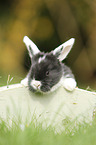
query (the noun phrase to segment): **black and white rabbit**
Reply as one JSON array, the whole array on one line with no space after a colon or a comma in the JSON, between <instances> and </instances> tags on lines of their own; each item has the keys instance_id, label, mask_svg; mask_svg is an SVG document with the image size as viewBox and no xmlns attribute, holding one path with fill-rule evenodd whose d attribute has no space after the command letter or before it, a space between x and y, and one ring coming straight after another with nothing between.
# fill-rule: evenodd
<instances>
[{"instance_id":1,"label":"black and white rabbit","mask_svg":"<svg viewBox=\"0 0 96 145\"><path fill-rule=\"evenodd\" d=\"M24 86L28 86L31 91L33 92L37 92L37 91L45 93L54 91L55 90L62 85L63 85L63 87L69 91L73 91L74 90L76 86L76 82L73 74L69 67L67 66L63 63L62 62L66 57L70 51L74 43L75 39L73 38L72 38L58 47L54 50L48 53L40 52L40 51L36 45L26 36L25 36L23 40L23 41L27 47L29 54L29 55L31 59L31 67L28 74L25 79L24 78L21 82Z\"/></svg>"}]
</instances>

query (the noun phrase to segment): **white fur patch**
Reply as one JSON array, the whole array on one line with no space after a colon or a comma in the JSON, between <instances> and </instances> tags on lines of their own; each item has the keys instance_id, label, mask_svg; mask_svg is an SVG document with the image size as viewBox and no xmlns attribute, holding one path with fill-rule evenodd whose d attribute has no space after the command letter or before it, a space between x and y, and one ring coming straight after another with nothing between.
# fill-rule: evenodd
<instances>
[{"instance_id":1,"label":"white fur patch","mask_svg":"<svg viewBox=\"0 0 96 145\"><path fill-rule=\"evenodd\" d=\"M46 57L46 55L44 55L44 56L39 58L38 63L39 63L45 59Z\"/></svg>"},{"instance_id":2,"label":"white fur patch","mask_svg":"<svg viewBox=\"0 0 96 145\"><path fill-rule=\"evenodd\" d=\"M65 78L63 82L63 86L66 90L71 91L73 91L76 87L76 83L75 79L71 78Z\"/></svg>"},{"instance_id":3,"label":"white fur patch","mask_svg":"<svg viewBox=\"0 0 96 145\"><path fill-rule=\"evenodd\" d=\"M31 55L33 54L30 54L29 46L31 46L32 51L34 55L39 53L40 51L33 41L31 40L26 36L24 36L23 41L27 47L27 48L29 52L31 58L32 56Z\"/></svg>"},{"instance_id":4,"label":"white fur patch","mask_svg":"<svg viewBox=\"0 0 96 145\"><path fill-rule=\"evenodd\" d=\"M30 85L35 89L38 90L40 90L41 84L41 82L36 80L32 80Z\"/></svg>"},{"instance_id":5,"label":"white fur patch","mask_svg":"<svg viewBox=\"0 0 96 145\"><path fill-rule=\"evenodd\" d=\"M28 78L27 77L21 81L21 84L25 86L28 86Z\"/></svg>"}]
</instances>

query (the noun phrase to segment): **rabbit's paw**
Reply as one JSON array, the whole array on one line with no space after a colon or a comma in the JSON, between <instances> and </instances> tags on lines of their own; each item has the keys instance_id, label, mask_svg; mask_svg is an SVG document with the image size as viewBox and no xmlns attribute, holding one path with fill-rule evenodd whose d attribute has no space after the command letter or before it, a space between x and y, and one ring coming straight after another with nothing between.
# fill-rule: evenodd
<instances>
[{"instance_id":1,"label":"rabbit's paw","mask_svg":"<svg viewBox=\"0 0 96 145\"><path fill-rule=\"evenodd\" d=\"M63 82L63 86L66 90L71 91L73 91L76 87L76 83L75 79L71 78L65 78Z\"/></svg>"},{"instance_id":2,"label":"rabbit's paw","mask_svg":"<svg viewBox=\"0 0 96 145\"><path fill-rule=\"evenodd\" d=\"M24 78L26 79L21 80L21 84L24 86L28 86L28 78Z\"/></svg>"}]
</instances>

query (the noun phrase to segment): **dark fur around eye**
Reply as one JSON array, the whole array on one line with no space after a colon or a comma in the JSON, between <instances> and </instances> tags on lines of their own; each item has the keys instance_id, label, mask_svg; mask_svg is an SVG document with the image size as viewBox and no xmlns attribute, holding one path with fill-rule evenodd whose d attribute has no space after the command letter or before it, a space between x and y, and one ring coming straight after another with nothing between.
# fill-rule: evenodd
<instances>
[{"instance_id":1,"label":"dark fur around eye","mask_svg":"<svg viewBox=\"0 0 96 145\"><path fill-rule=\"evenodd\" d=\"M49 74L49 71L46 71L46 76L50 75Z\"/></svg>"},{"instance_id":2,"label":"dark fur around eye","mask_svg":"<svg viewBox=\"0 0 96 145\"><path fill-rule=\"evenodd\" d=\"M59 61L56 56L55 56L51 53L40 53L38 54L34 56L33 55L32 62L32 66L30 70L30 77L28 77L32 80L33 79L40 81L41 83L42 84L40 90L41 88L41 91L45 92L50 91L51 88L59 82L62 76L63 71L62 66L62 65ZM44 57L44 59L38 63L38 61L40 57ZM29 85L30 87L30 84Z\"/></svg>"}]
</instances>

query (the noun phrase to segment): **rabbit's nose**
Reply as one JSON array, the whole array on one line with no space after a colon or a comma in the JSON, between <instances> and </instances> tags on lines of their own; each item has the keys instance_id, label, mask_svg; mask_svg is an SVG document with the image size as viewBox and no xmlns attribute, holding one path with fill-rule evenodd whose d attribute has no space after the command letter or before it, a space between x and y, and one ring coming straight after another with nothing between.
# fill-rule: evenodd
<instances>
[{"instance_id":1,"label":"rabbit's nose","mask_svg":"<svg viewBox=\"0 0 96 145\"><path fill-rule=\"evenodd\" d=\"M41 82L36 80L32 80L31 82L31 86L35 89L40 89L41 83Z\"/></svg>"}]
</instances>

